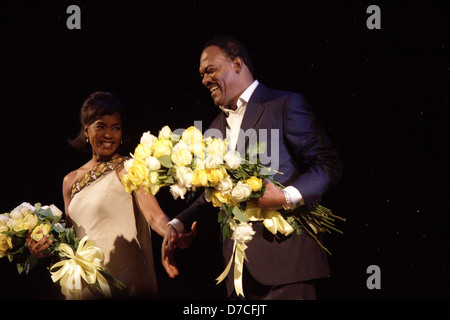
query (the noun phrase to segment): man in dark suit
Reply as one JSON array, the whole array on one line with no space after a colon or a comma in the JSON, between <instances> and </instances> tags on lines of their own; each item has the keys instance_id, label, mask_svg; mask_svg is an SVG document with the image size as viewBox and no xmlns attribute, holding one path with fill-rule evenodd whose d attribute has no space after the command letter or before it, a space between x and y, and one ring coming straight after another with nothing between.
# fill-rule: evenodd
<instances>
[{"instance_id":1,"label":"man in dark suit","mask_svg":"<svg viewBox=\"0 0 450 320\"><path fill-rule=\"evenodd\" d=\"M266 142L266 154L271 156L264 165L282 173L274 175L274 179L287 188L281 190L269 181L263 196L257 200L257 206L266 209L287 209L303 205L312 208L321 201L321 196L341 177L341 165L335 149L302 95L295 93L269 89L253 78L253 66L248 52L238 40L230 37L220 37L212 40L206 44L200 58L200 73L203 85L210 90L215 105L219 106L222 111L209 127L230 140L230 147L241 152L247 151L248 144L255 137ZM326 254L306 232L285 236L278 234L274 235L267 231L261 222L255 222L252 228L256 231L245 252L247 258L245 262L243 278L243 287L246 299L315 299L314 279L329 277L330 273ZM170 276L175 276L178 271L168 258L177 241L182 246L182 236L201 213L205 215L206 207L212 207L202 196L168 225L163 245L163 263ZM233 241L227 238L223 244L224 257L227 262L232 255ZM235 298L232 270L226 279L229 298Z\"/></svg>"}]
</instances>

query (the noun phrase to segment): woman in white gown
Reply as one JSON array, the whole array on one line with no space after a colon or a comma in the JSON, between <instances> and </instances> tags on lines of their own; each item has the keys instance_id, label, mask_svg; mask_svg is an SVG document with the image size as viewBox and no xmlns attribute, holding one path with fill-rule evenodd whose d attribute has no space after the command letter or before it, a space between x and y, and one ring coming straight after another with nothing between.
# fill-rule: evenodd
<instances>
[{"instance_id":1,"label":"woman in white gown","mask_svg":"<svg viewBox=\"0 0 450 320\"><path fill-rule=\"evenodd\" d=\"M121 106L119 100L110 93L97 91L88 97L81 108L81 129L79 137L72 141L73 146L89 147L93 154L89 162L65 176L63 183L63 192L66 220L73 225L78 239L88 235L105 254L104 264L111 274L127 286L118 298L156 298L157 286L153 258L150 227L163 237L169 219L161 209L155 197L142 191L127 194L121 183L121 178L126 172L124 165L126 158L119 155L118 148L122 142L122 127ZM37 256L48 247L50 240L45 243L46 237L39 243L31 244L31 251ZM82 299L96 299L87 287L82 291Z\"/></svg>"}]
</instances>

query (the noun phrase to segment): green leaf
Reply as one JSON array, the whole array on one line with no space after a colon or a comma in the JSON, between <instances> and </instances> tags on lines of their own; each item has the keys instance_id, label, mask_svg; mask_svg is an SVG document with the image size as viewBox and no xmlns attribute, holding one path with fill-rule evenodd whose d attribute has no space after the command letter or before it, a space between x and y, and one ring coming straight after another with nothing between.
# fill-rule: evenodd
<instances>
[{"instance_id":1,"label":"green leaf","mask_svg":"<svg viewBox=\"0 0 450 320\"><path fill-rule=\"evenodd\" d=\"M41 207L38 212L38 214L44 217L53 217L53 214L50 208L42 209Z\"/></svg>"},{"instance_id":2,"label":"green leaf","mask_svg":"<svg viewBox=\"0 0 450 320\"><path fill-rule=\"evenodd\" d=\"M224 225L222 229L223 233L223 240L225 240L227 238L231 238L232 233L230 227L228 225Z\"/></svg>"},{"instance_id":3,"label":"green leaf","mask_svg":"<svg viewBox=\"0 0 450 320\"><path fill-rule=\"evenodd\" d=\"M53 225L53 230L58 233L64 232L64 228L65 229L62 225L58 224L54 224L56 225Z\"/></svg>"},{"instance_id":4,"label":"green leaf","mask_svg":"<svg viewBox=\"0 0 450 320\"><path fill-rule=\"evenodd\" d=\"M17 263L17 265L16 265L19 275L23 272L25 268L24 267L21 263Z\"/></svg>"},{"instance_id":5,"label":"green leaf","mask_svg":"<svg viewBox=\"0 0 450 320\"><path fill-rule=\"evenodd\" d=\"M245 213L238 207L233 207L232 212L235 217L241 222L245 223L246 221Z\"/></svg>"},{"instance_id":6,"label":"green leaf","mask_svg":"<svg viewBox=\"0 0 450 320\"><path fill-rule=\"evenodd\" d=\"M168 176L165 181L165 183L174 184L174 180L172 176Z\"/></svg>"},{"instance_id":7,"label":"green leaf","mask_svg":"<svg viewBox=\"0 0 450 320\"><path fill-rule=\"evenodd\" d=\"M172 168L173 164L172 165L171 157L168 155L164 155L162 156L157 158L161 165L167 168Z\"/></svg>"}]
</instances>

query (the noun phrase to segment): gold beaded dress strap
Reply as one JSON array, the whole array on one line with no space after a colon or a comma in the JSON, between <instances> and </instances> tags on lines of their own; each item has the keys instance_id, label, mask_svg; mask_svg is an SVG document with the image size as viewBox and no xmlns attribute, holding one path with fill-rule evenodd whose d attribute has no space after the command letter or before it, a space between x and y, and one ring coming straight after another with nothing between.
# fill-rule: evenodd
<instances>
[{"instance_id":1,"label":"gold beaded dress strap","mask_svg":"<svg viewBox=\"0 0 450 320\"><path fill-rule=\"evenodd\" d=\"M85 175L76 181L73 185L71 191L71 198L83 189L91 184L97 180L102 176L107 173L116 169L128 158L122 156L120 157L114 158L106 162L100 163L92 169Z\"/></svg>"}]
</instances>

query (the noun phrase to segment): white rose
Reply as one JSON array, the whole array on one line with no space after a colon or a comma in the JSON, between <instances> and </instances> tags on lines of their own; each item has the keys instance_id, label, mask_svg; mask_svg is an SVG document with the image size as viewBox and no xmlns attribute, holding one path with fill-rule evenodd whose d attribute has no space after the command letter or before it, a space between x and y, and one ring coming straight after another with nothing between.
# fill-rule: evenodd
<instances>
[{"instance_id":1,"label":"white rose","mask_svg":"<svg viewBox=\"0 0 450 320\"><path fill-rule=\"evenodd\" d=\"M196 169L205 169L205 161L202 159L198 157L195 157L194 160L194 164Z\"/></svg>"},{"instance_id":2,"label":"white rose","mask_svg":"<svg viewBox=\"0 0 450 320\"><path fill-rule=\"evenodd\" d=\"M181 197L181 199L184 199L184 195L186 194L187 190L187 188L183 186L178 183L179 184L174 184L170 186L170 192L175 200L179 197Z\"/></svg>"},{"instance_id":3,"label":"white rose","mask_svg":"<svg viewBox=\"0 0 450 320\"><path fill-rule=\"evenodd\" d=\"M222 163L223 165L223 155L221 154L207 154L205 161L205 167L208 169L217 169Z\"/></svg>"},{"instance_id":4,"label":"white rose","mask_svg":"<svg viewBox=\"0 0 450 320\"><path fill-rule=\"evenodd\" d=\"M158 138L150 133L150 131L146 131L142 136L140 140L140 143L147 147L151 148L153 144Z\"/></svg>"},{"instance_id":5,"label":"white rose","mask_svg":"<svg viewBox=\"0 0 450 320\"><path fill-rule=\"evenodd\" d=\"M9 214L4 213L6 214L1 214L0 217L0 226L7 226L7 224L10 219L8 215Z\"/></svg>"},{"instance_id":6,"label":"white rose","mask_svg":"<svg viewBox=\"0 0 450 320\"><path fill-rule=\"evenodd\" d=\"M206 141L207 146L206 149L206 153L209 154L220 154L224 155L226 153L227 147L226 143L221 139L209 138L207 138Z\"/></svg>"},{"instance_id":7,"label":"white rose","mask_svg":"<svg viewBox=\"0 0 450 320\"><path fill-rule=\"evenodd\" d=\"M172 133L171 129L166 125L159 131L159 135L158 138L161 139L171 139Z\"/></svg>"},{"instance_id":8,"label":"white rose","mask_svg":"<svg viewBox=\"0 0 450 320\"><path fill-rule=\"evenodd\" d=\"M191 188L192 186L193 171L191 168L182 166L175 166L175 177L180 185L187 187L187 188Z\"/></svg>"},{"instance_id":9,"label":"white rose","mask_svg":"<svg viewBox=\"0 0 450 320\"><path fill-rule=\"evenodd\" d=\"M239 243L245 243L251 241L253 236L255 232L252 227L252 223L239 223L233 232L232 239Z\"/></svg>"},{"instance_id":10,"label":"white rose","mask_svg":"<svg viewBox=\"0 0 450 320\"><path fill-rule=\"evenodd\" d=\"M183 141L179 141L173 148L172 150L171 157L172 162L179 166L186 166L191 164L192 160L192 154L188 145Z\"/></svg>"},{"instance_id":11,"label":"white rose","mask_svg":"<svg viewBox=\"0 0 450 320\"><path fill-rule=\"evenodd\" d=\"M236 185L231 192L232 197L238 202L246 201L250 196L252 192L252 187L247 184L240 181Z\"/></svg>"},{"instance_id":12,"label":"white rose","mask_svg":"<svg viewBox=\"0 0 450 320\"><path fill-rule=\"evenodd\" d=\"M225 154L224 159L225 162L227 167L234 170L238 168L240 168L239 167L241 163L241 159L238 153L234 151L229 151Z\"/></svg>"},{"instance_id":13,"label":"white rose","mask_svg":"<svg viewBox=\"0 0 450 320\"><path fill-rule=\"evenodd\" d=\"M9 215L11 219L16 220L18 220L23 219L26 214L29 213L30 210L33 211L35 210L34 206L26 202L25 202L13 209Z\"/></svg>"},{"instance_id":14,"label":"white rose","mask_svg":"<svg viewBox=\"0 0 450 320\"><path fill-rule=\"evenodd\" d=\"M222 195L231 191L233 187L233 183L230 177L226 177L220 181L214 188L222 192Z\"/></svg>"},{"instance_id":15,"label":"white rose","mask_svg":"<svg viewBox=\"0 0 450 320\"><path fill-rule=\"evenodd\" d=\"M145 159L148 169L151 171L155 171L160 169L161 167L161 165L159 161L156 157L150 156L149 156Z\"/></svg>"}]
</instances>

